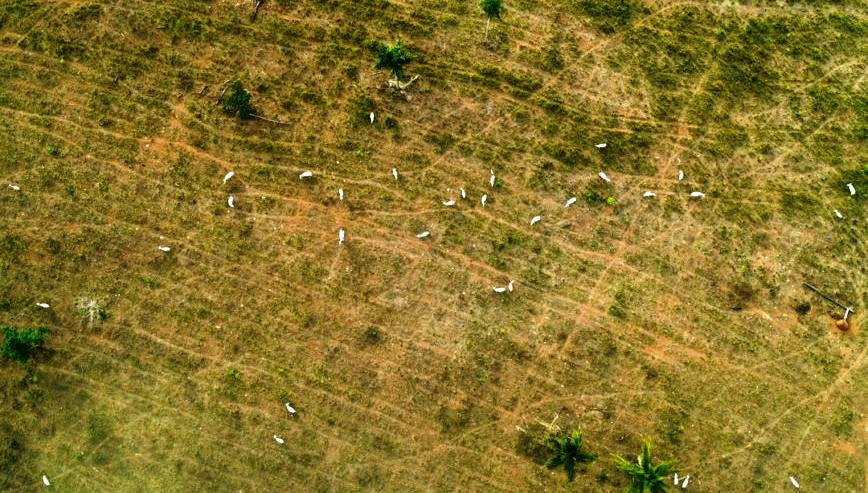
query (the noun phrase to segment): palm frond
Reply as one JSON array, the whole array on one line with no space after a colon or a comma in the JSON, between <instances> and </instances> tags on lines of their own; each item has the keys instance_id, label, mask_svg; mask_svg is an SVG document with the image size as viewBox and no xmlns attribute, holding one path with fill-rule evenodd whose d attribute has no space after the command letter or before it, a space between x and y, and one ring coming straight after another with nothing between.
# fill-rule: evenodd
<instances>
[{"instance_id":1,"label":"palm frond","mask_svg":"<svg viewBox=\"0 0 868 493\"><path fill-rule=\"evenodd\" d=\"M665 493L669 487L668 476L674 469L674 461L664 461L654 466L653 461L652 447L649 439L643 443L641 452L635 463L619 455L613 455L613 461L617 469L626 474L631 479L631 484L627 491L631 493Z\"/></svg>"},{"instance_id":2,"label":"palm frond","mask_svg":"<svg viewBox=\"0 0 868 493\"><path fill-rule=\"evenodd\" d=\"M551 436L546 440L551 450L551 455L545 464L550 468L555 468L559 466L563 466L569 482L575 479L577 464L591 462L596 458L595 454L584 452L583 435L581 429L576 429L568 434L562 433Z\"/></svg>"}]
</instances>

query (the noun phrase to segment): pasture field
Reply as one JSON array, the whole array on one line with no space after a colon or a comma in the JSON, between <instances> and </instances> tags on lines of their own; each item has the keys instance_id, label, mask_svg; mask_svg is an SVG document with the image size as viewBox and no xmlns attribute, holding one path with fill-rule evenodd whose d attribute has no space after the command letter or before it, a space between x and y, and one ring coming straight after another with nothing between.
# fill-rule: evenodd
<instances>
[{"instance_id":1,"label":"pasture field","mask_svg":"<svg viewBox=\"0 0 868 493\"><path fill-rule=\"evenodd\" d=\"M253 21L250 0L1 0L0 5L0 326L47 328L46 345L28 362L0 361L0 491L41 491L44 473L55 491L527 492L617 492L628 484L610 461L613 454L635 457L644 438L652 438L657 458L674 458L695 492L787 492L792 474L805 492L857 492L866 490L868 369L865 333L868 164L868 4L862 1L509 0L484 41L485 18L475 0L267 0ZM584 429L586 448L600 456L567 483L562 470L548 470L536 438L552 422L563 429ZM375 43L401 40L415 59L404 70L419 77L403 98L385 87L389 72L375 69ZM224 84L238 79L249 90L257 114L281 123L232 117L217 104ZM856 309L847 332L834 328L843 311L801 286L807 281ZM513 293L491 291L515 279Z\"/></svg>"}]
</instances>

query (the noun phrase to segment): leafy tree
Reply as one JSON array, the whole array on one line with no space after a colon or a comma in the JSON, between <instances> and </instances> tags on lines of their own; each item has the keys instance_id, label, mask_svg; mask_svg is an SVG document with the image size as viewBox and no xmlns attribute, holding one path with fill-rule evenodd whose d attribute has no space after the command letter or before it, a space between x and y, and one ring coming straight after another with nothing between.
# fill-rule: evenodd
<instances>
[{"instance_id":1,"label":"leafy tree","mask_svg":"<svg viewBox=\"0 0 868 493\"><path fill-rule=\"evenodd\" d=\"M588 453L583 450L583 432L579 429L575 429L569 434L563 433L550 437L548 441L551 452L551 454L545 464L550 470L560 466L563 466L567 476L567 480L571 482L574 478L576 465L582 463L589 463L595 460L596 456L595 454Z\"/></svg>"},{"instance_id":2,"label":"leafy tree","mask_svg":"<svg viewBox=\"0 0 868 493\"><path fill-rule=\"evenodd\" d=\"M505 7L503 4L502 0L480 0L480 6L484 13L486 14L487 18L485 29L485 38L487 41L490 23L493 18L497 19L501 19L501 15L505 12Z\"/></svg>"},{"instance_id":3,"label":"leafy tree","mask_svg":"<svg viewBox=\"0 0 868 493\"><path fill-rule=\"evenodd\" d=\"M413 57L408 54L400 39L393 44L389 45L380 42L376 47L377 55L376 69L384 68L390 70L395 79L396 84L404 79L403 66L413 60Z\"/></svg>"},{"instance_id":4,"label":"leafy tree","mask_svg":"<svg viewBox=\"0 0 868 493\"><path fill-rule=\"evenodd\" d=\"M36 347L44 344L44 335L46 331L45 327L34 328L27 328L17 329L13 327L3 327L3 342L0 348L0 354L7 359L17 361L24 363L29 359Z\"/></svg>"},{"instance_id":5,"label":"leafy tree","mask_svg":"<svg viewBox=\"0 0 868 493\"><path fill-rule=\"evenodd\" d=\"M252 114L254 109L251 103L251 96L240 81L235 81L229 88L231 93L223 99L222 107L225 112L240 118L249 118Z\"/></svg>"},{"instance_id":6,"label":"leafy tree","mask_svg":"<svg viewBox=\"0 0 868 493\"><path fill-rule=\"evenodd\" d=\"M643 444L641 453L637 459L636 464L618 455L613 456L616 467L631 479L631 485L626 491L630 493L661 493L666 491L668 487L668 478L674 469L674 461L661 462L655 466L652 462L652 455L651 440L646 440Z\"/></svg>"}]
</instances>

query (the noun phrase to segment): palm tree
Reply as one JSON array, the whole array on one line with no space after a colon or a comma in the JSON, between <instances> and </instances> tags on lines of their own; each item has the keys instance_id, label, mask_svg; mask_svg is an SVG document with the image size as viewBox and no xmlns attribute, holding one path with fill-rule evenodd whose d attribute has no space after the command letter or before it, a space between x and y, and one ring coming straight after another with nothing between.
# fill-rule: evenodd
<instances>
[{"instance_id":1,"label":"palm tree","mask_svg":"<svg viewBox=\"0 0 868 493\"><path fill-rule=\"evenodd\" d=\"M485 40L487 40L490 23L492 18L500 19L502 14L505 10L502 0L480 0L480 7L487 16L487 20L485 28Z\"/></svg>"},{"instance_id":2,"label":"palm tree","mask_svg":"<svg viewBox=\"0 0 868 493\"><path fill-rule=\"evenodd\" d=\"M559 466L563 466L567 476L567 480L571 482L574 478L576 465L580 463L589 463L596 459L596 454L587 453L583 449L583 432L579 429L575 429L569 434L561 433L551 437L548 440L552 455L548 459L545 464L549 469L553 469Z\"/></svg>"},{"instance_id":3,"label":"palm tree","mask_svg":"<svg viewBox=\"0 0 868 493\"><path fill-rule=\"evenodd\" d=\"M674 471L674 461L665 461L656 465L652 465L652 448L650 439L643 443L641 455L639 455L635 464L618 455L613 456L616 467L630 477L631 485L626 491L630 493L664 493L668 487L668 476Z\"/></svg>"},{"instance_id":4,"label":"palm tree","mask_svg":"<svg viewBox=\"0 0 868 493\"><path fill-rule=\"evenodd\" d=\"M403 66L413 60L413 57L409 55L400 40L391 45L379 43L377 47L377 60L376 69L385 68L391 71L397 87L399 82L404 79Z\"/></svg>"}]
</instances>

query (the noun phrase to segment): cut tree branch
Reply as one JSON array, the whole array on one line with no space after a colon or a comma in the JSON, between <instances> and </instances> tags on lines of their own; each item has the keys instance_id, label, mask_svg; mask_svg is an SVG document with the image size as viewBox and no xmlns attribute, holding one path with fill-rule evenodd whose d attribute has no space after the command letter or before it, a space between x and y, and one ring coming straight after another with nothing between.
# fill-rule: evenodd
<instances>
[{"instance_id":1,"label":"cut tree branch","mask_svg":"<svg viewBox=\"0 0 868 493\"><path fill-rule=\"evenodd\" d=\"M216 101L216 104L220 104L222 100L225 93L229 86L228 86L231 81L231 79L222 83L223 88L220 93Z\"/></svg>"},{"instance_id":2,"label":"cut tree branch","mask_svg":"<svg viewBox=\"0 0 868 493\"><path fill-rule=\"evenodd\" d=\"M272 123L276 124L285 125L289 125L292 123L280 121L264 117L259 115L253 114L251 112L250 116L254 118Z\"/></svg>"},{"instance_id":3,"label":"cut tree branch","mask_svg":"<svg viewBox=\"0 0 868 493\"><path fill-rule=\"evenodd\" d=\"M251 16L251 20L254 21L256 20L258 13L261 7L265 2L265 0L257 0L257 2L254 10Z\"/></svg>"}]
</instances>

